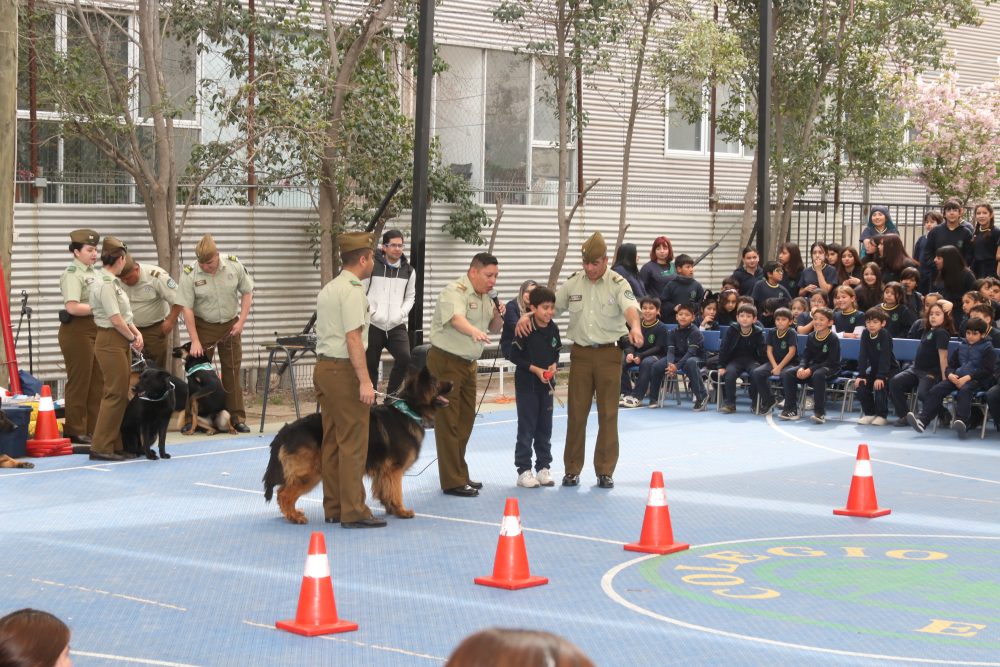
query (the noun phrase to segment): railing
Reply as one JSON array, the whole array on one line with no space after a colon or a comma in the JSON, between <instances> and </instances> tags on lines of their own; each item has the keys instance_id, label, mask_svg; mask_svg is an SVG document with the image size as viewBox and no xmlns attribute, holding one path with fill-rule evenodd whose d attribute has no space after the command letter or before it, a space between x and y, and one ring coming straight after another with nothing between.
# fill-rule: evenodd
<instances>
[{"instance_id":1,"label":"railing","mask_svg":"<svg viewBox=\"0 0 1000 667\"><path fill-rule=\"evenodd\" d=\"M867 224L869 209L877 203L841 202L836 206L831 202L808 200L797 200L793 211L788 240L799 245L805 257L810 244L816 241L833 242L858 248L861 233ZM885 204L889 209L891 217L897 228L906 248L910 253L916 239L924 233L922 223L924 214L935 207L922 204Z\"/></svg>"}]
</instances>

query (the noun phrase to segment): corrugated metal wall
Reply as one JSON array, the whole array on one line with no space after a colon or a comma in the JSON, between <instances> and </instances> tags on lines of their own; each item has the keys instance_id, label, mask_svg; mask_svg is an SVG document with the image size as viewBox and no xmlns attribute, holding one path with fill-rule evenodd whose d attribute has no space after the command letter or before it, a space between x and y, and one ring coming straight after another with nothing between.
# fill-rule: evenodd
<instances>
[{"instance_id":1,"label":"corrugated metal wall","mask_svg":"<svg viewBox=\"0 0 1000 667\"><path fill-rule=\"evenodd\" d=\"M203 233L212 232L223 254L236 254L250 269L257 286L249 324L244 333L244 368L266 366L266 356L261 346L274 339L275 331L284 334L300 332L313 311L320 278L313 264L306 227L316 217L312 211L300 209L206 207L192 209L184 231L183 248L189 262L195 245ZM28 294L33 316L35 375L49 381L65 377L57 339L57 312L63 306L58 285L59 275L72 259L67 249L69 231L84 226L124 239L140 263L154 263L156 255L142 207L16 205L11 285L11 313L16 329L22 289ZM556 249L555 211L551 208L510 206L505 210L494 250L502 265L497 289L503 299L513 298L522 280L546 278ZM638 244L641 262L656 235L670 235L676 251L698 256L738 218L734 213L722 214L713 222L708 213L683 214L646 210L631 210L626 241ZM485 249L456 241L439 230L448 217L448 207L434 207L428 218L425 321L429 323L437 293L448 282L464 274L472 255ZM570 251L564 267L563 279L579 268L579 246L593 231L601 231L612 244L617 235L617 209L600 207L579 210L570 235ZM732 233L721 248L698 267L697 276L707 285L716 285L735 267L738 233ZM28 369L27 321L22 327L17 349L21 368ZM407 217L389 224L408 229Z\"/></svg>"}]
</instances>

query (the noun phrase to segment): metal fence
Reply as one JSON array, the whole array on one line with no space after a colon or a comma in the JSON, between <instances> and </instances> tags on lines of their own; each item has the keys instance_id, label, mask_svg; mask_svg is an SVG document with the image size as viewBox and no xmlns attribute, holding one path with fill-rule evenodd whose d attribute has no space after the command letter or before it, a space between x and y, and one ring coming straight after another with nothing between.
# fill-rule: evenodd
<instances>
[{"instance_id":1,"label":"metal fence","mask_svg":"<svg viewBox=\"0 0 1000 667\"><path fill-rule=\"evenodd\" d=\"M788 240L799 245L804 251L815 241L833 242L858 247L861 233L867 224L869 212L874 203L851 202L839 202L836 206L833 202L809 200L797 200L793 211ZM934 207L923 204L884 204L889 208L890 214L907 249L912 250L913 244L923 233L923 215Z\"/></svg>"}]
</instances>

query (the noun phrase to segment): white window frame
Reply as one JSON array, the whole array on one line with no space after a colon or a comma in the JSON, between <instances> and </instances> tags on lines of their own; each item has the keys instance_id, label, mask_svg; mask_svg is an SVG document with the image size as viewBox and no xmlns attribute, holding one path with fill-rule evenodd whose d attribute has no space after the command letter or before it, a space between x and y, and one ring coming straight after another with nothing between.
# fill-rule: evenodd
<instances>
[{"instance_id":1,"label":"white window frame","mask_svg":"<svg viewBox=\"0 0 1000 667\"><path fill-rule=\"evenodd\" d=\"M701 129L699 138L702 148L697 150L669 148L670 130L670 91L668 87L664 100L668 106L664 115L664 134L663 151L664 157L686 156L691 157L709 157L709 153L711 125L709 114L709 106L710 98L703 90L703 112L701 118ZM715 150L716 159L752 161L754 153L743 142L739 140L739 152L734 152ZM742 110L747 109L745 100L741 105Z\"/></svg>"}]
</instances>

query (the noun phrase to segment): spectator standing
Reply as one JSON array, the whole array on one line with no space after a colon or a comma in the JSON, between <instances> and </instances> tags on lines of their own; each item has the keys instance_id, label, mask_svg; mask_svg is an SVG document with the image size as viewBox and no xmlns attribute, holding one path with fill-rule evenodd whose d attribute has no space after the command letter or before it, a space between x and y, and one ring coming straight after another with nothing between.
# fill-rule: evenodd
<instances>
[{"instance_id":1,"label":"spectator standing","mask_svg":"<svg viewBox=\"0 0 1000 667\"><path fill-rule=\"evenodd\" d=\"M374 252L374 264L370 278L363 281L371 312L366 354L369 376L373 383L378 382L378 371L382 350L387 349L393 358L393 367L388 379L386 394L393 395L399 390L410 364L410 349L407 322L415 297L416 271L408 262L404 252L404 241L402 231L390 230L383 233L381 247Z\"/></svg>"}]
</instances>

